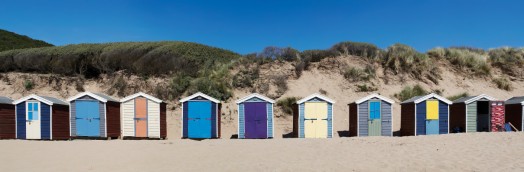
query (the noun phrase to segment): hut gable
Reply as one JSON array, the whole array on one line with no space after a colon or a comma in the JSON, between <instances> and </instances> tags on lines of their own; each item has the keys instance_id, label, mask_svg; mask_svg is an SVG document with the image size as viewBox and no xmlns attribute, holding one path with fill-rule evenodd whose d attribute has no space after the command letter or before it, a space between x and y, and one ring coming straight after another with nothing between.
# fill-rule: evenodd
<instances>
[{"instance_id":1,"label":"hut gable","mask_svg":"<svg viewBox=\"0 0 524 172\"><path fill-rule=\"evenodd\" d=\"M316 93L314 94L313 94L309 96L299 100L295 103L300 104L301 104L308 101L324 101L328 102L332 104L336 102L335 101L324 96L320 94Z\"/></svg>"},{"instance_id":2,"label":"hut gable","mask_svg":"<svg viewBox=\"0 0 524 172\"><path fill-rule=\"evenodd\" d=\"M496 99L492 97L485 94L480 94L482 95L475 96L463 97L452 102L455 103L462 103L469 104L473 102L483 100L488 101L492 101L496 100Z\"/></svg>"},{"instance_id":3,"label":"hut gable","mask_svg":"<svg viewBox=\"0 0 524 172\"><path fill-rule=\"evenodd\" d=\"M402 103L402 104L406 103L410 103L412 102L416 104L417 104L431 98L434 98L439 100L449 105L453 103L449 100L434 93L432 93L425 96L417 96L407 100L403 102Z\"/></svg>"},{"instance_id":4,"label":"hut gable","mask_svg":"<svg viewBox=\"0 0 524 172\"><path fill-rule=\"evenodd\" d=\"M236 101L237 104L248 101L263 101L271 103L275 103L275 101L274 100L259 94L255 93L252 93L254 94L251 94L247 96Z\"/></svg>"},{"instance_id":5,"label":"hut gable","mask_svg":"<svg viewBox=\"0 0 524 172\"><path fill-rule=\"evenodd\" d=\"M199 92L197 93L196 93L188 97L181 99L180 102L186 102L190 100L201 100L205 99L211 101L215 103L220 103L220 101L205 94L200 92Z\"/></svg>"},{"instance_id":6,"label":"hut gable","mask_svg":"<svg viewBox=\"0 0 524 172\"><path fill-rule=\"evenodd\" d=\"M519 104L524 105L524 96L519 96L521 97L513 97L505 101L506 106L507 105L514 104Z\"/></svg>"}]
</instances>

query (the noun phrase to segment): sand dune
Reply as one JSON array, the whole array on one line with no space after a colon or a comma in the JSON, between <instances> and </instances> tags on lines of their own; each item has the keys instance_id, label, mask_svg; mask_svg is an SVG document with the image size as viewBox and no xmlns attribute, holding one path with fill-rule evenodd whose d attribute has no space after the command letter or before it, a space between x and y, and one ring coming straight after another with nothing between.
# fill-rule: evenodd
<instances>
[{"instance_id":1,"label":"sand dune","mask_svg":"<svg viewBox=\"0 0 524 172\"><path fill-rule=\"evenodd\" d=\"M105 141L99 140L50 141L30 141L8 140L0 141L0 165L3 171L37 171L41 172L62 171L217 171L524 171L524 159L521 158L524 153L524 133L475 133L473 134L454 134L435 136L347 138L321 139L283 139L261 140L241 140L223 139L198 141L190 140L172 140L152 141L118 140Z\"/></svg>"}]
</instances>

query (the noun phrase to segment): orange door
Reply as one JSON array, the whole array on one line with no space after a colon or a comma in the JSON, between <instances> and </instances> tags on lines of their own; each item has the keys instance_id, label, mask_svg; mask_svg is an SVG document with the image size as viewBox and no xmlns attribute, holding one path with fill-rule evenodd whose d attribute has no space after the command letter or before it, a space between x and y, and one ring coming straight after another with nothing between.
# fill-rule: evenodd
<instances>
[{"instance_id":1,"label":"orange door","mask_svg":"<svg viewBox=\"0 0 524 172\"><path fill-rule=\"evenodd\" d=\"M147 137L147 99L142 97L140 97L135 99L135 137Z\"/></svg>"}]
</instances>

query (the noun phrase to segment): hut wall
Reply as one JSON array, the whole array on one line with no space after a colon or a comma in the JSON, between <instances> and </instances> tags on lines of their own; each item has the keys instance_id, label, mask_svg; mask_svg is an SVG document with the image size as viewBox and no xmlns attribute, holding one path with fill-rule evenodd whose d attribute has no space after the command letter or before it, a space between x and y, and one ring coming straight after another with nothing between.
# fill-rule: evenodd
<instances>
[{"instance_id":1,"label":"hut wall","mask_svg":"<svg viewBox=\"0 0 524 172\"><path fill-rule=\"evenodd\" d=\"M268 122L267 129L267 134L268 138L273 138L273 105L274 104L270 103L265 104L267 105L267 118Z\"/></svg>"},{"instance_id":2,"label":"hut wall","mask_svg":"<svg viewBox=\"0 0 524 172\"><path fill-rule=\"evenodd\" d=\"M16 122L15 109L15 105L9 104L0 104L0 139L15 139L16 137Z\"/></svg>"},{"instance_id":3,"label":"hut wall","mask_svg":"<svg viewBox=\"0 0 524 172\"><path fill-rule=\"evenodd\" d=\"M238 132L238 138L245 138L245 114L244 103L240 103L238 106L239 109L238 110L239 115L238 120L239 120L238 125L239 129L238 127L239 134Z\"/></svg>"},{"instance_id":4,"label":"hut wall","mask_svg":"<svg viewBox=\"0 0 524 172\"><path fill-rule=\"evenodd\" d=\"M69 113L69 106L65 105L54 104L52 108L52 139L55 140L66 140L70 138L70 134Z\"/></svg>"},{"instance_id":5,"label":"hut wall","mask_svg":"<svg viewBox=\"0 0 524 172\"><path fill-rule=\"evenodd\" d=\"M166 138L167 136L167 122L166 118L167 104L163 102L160 105L160 137L162 138Z\"/></svg>"},{"instance_id":6,"label":"hut wall","mask_svg":"<svg viewBox=\"0 0 524 172\"><path fill-rule=\"evenodd\" d=\"M293 109L293 130L292 137L297 137L299 136L298 132L299 134L299 105L295 104L292 105Z\"/></svg>"},{"instance_id":7,"label":"hut wall","mask_svg":"<svg viewBox=\"0 0 524 172\"><path fill-rule=\"evenodd\" d=\"M217 103L212 102L211 105L211 133L212 131L211 137L214 138L219 138L218 133L219 133L218 128L218 122L219 122L217 118L219 111L218 113Z\"/></svg>"},{"instance_id":8,"label":"hut wall","mask_svg":"<svg viewBox=\"0 0 524 172\"><path fill-rule=\"evenodd\" d=\"M188 103L190 102L183 102L182 109L183 107L183 118L182 122L183 126L182 131L182 138L187 138L188 136Z\"/></svg>"},{"instance_id":9,"label":"hut wall","mask_svg":"<svg viewBox=\"0 0 524 172\"><path fill-rule=\"evenodd\" d=\"M135 99L133 99L122 103L122 118L122 133L124 137L134 137L135 135L135 126L134 122L135 108Z\"/></svg>"},{"instance_id":10,"label":"hut wall","mask_svg":"<svg viewBox=\"0 0 524 172\"><path fill-rule=\"evenodd\" d=\"M50 126L51 118L51 106L44 103L40 102L40 115L41 129L40 127L41 135L41 139L43 140L47 140L51 139L51 124Z\"/></svg>"},{"instance_id":11,"label":"hut wall","mask_svg":"<svg viewBox=\"0 0 524 172\"><path fill-rule=\"evenodd\" d=\"M426 106L426 102L428 101L424 101L417 104L416 105L416 135L426 135L426 110L427 112Z\"/></svg>"},{"instance_id":12,"label":"hut wall","mask_svg":"<svg viewBox=\"0 0 524 172\"><path fill-rule=\"evenodd\" d=\"M357 109L358 107L356 103L353 103L349 104L349 132L350 136L357 136L358 125L357 120L358 112L357 114Z\"/></svg>"},{"instance_id":13,"label":"hut wall","mask_svg":"<svg viewBox=\"0 0 524 172\"><path fill-rule=\"evenodd\" d=\"M305 136L304 129L304 119L305 119L304 117L305 103L301 103L299 106L299 120L298 118L299 124L299 136L297 137L302 138L306 137Z\"/></svg>"},{"instance_id":14,"label":"hut wall","mask_svg":"<svg viewBox=\"0 0 524 172\"><path fill-rule=\"evenodd\" d=\"M406 104L401 104L401 135L404 136L414 136L415 134L415 104L413 103L404 103Z\"/></svg>"},{"instance_id":15,"label":"hut wall","mask_svg":"<svg viewBox=\"0 0 524 172\"><path fill-rule=\"evenodd\" d=\"M466 105L463 103L458 103L450 105L450 121L449 131L452 132L455 127L457 127L461 128L462 133L463 132L465 131L466 115Z\"/></svg>"},{"instance_id":16,"label":"hut wall","mask_svg":"<svg viewBox=\"0 0 524 172\"><path fill-rule=\"evenodd\" d=\"M477 132L477 103L476 101L467 105L466 120L467 121L466 124L467 124L466 128L466 132Z\"/></svg>"},{"instance_id":17,"label":"hut wall","mask_svg":"<svg viewBox=\"0 0 524 172\"><path fill-rule=\"evenodd\" d=\"M120 137L120 128L121 130L120 121L120 103L118 102L113 102L109 101L106 103L107 113L106 117L107 129L107 136L105 137ZM103 123L101 119L101 127Z\"/></svg>"},{"instance_id":18,"label":"hut wall","mask_svg":"<svg viewBox=\"0 0 524 172\"><path fill-rule=\"evenodd\" d=\"M439 134L448 134L449 132L449 106L448 104L444 102L439 100Z\"/></svg>"},{"instance_id":19,"label":"hut wall","mask_svg":"<svg viewBox=\"0 0 524 172\"><path fill-rule=\"evenodd\" d=\"M392 123L393 125L392 117L392 113L391 108L392 110L392 104L389 103L381 100L381 114L382 136L392 136Z\"/></svg>"},{"instance_id":20,"label":"hut wall","mask_svg":"<svg viewBox=\"0 0 524 172\"><path fill-rule=\"evenodd\" d=\"M358 105L358 128L359 126L358 131L359 136L368 136L368 129L369 107L369 101L365 101Z\"/></svg>"},{"instance_id":21,"label":"hut wall","mask_svg":"<svg viewBox=\"0 0 524 172\"><path fill-rule=\"evenodd\" d=\"M17 126L16 135L17 139L25 139L26 137L26 107L25 102L22 102L16 105L16 121L17 119L16 126Z\"/></svg>"},{"instance_id":22,"label":"hut wall","mask_svg":"<svg viewBox=\"0 0 524 172\"><path fill-rule=\"evenodd\" d=\"M147 110L148 114L147 115L148 127L147 129L149 138L158 138L162 137L160 135L160 104L156 102L152 101L148 99L147 102Z\"/></svg>"}]
</instances>

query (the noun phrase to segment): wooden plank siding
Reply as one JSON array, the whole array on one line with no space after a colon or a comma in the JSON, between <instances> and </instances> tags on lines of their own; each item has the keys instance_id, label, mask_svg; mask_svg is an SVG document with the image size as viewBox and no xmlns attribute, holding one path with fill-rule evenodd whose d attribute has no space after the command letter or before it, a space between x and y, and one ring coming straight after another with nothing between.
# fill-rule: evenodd
<instances>
[{"instance_id":1,"label":"wooden plank siding","mask_svg":"<svg viewBox=\"0 0 524 172\"><path fill-rule=\"evenodd\" d=\"M120 120L120 103L118 102L113 102L109 101L106 103L107 113L106 117L107 129L107 135L106 137L116 138L121 136L121 132L120 131L121 127Z\"/></svg>"},{"instance_id":2,"label":"wooden plank siding","mask_svg":"<svg viewBox=\"0 0 524 172\"><path fill-rule=\"evenodd\" d=\"M416 104L416 135L426 135L426 124L427 108L426 104L427 100Z\"/></svg>"},{"instance_id":3,"label":"wooden plank siding","mask_svg":"<svg viewBox=\"0 0 524 172\"><path fill-rule=\"evenodd\" d=\"M135 127L134 123L135 109L135 103L134 99L131 99L131 100L124 102L121 105L121 111L122 111L121 115L122 135L124 137L134 137L135 135Z\"/></svg>"},{"instance_id":4,"label":"wooden plank siding","mask_svg":"<svg viewBox=\"0 0 524 172\"><path fill-rule=\"evenodd\" d=\"M148 137L151 138L160 138L160 104L151 100L147 100L147 112L148 112L147 116L148 126L147 124Z\"/></svg>"},{"instance_id":5,"label":"wooden plank siding","mask_svg":"<svg viewBox=\"0 0 524 172\"><path fill-rule=\"evenodd\" d=\"M381 124L382 136L393 136L392 130L393 126L392 115L392 104L389 103L381 100ZM376 99L379 100L381 99Z\"/></svg>"},{"instance_id":6,"label":"wooden plank siding","mask_svg":"<svg viewBox=\"0 0 524 172\"><path fill-rule=\"evenodd\" d=\"M358 105L358 132L359 136L368 136L368 127L369 109L369 101L365 101Z\"/></svg>"},{"instance_id":7,"label":"wooden plank siding","mask_svg":"<svg viewBox=\"0 0 524 172\"><path fill-rule=\"evenodd\" d=\"M523 105L519 104L506 104L505 107L505 114L506 112L505 119L506 123L510 122L513 125L520 131L522 131L523 127L522 128L523 120L523 116L524 110Z\"/></svg>"},{"instance_id":8,"label":"wooden plank siding","mask_svg":"<svg viewBox=\"0 0 524 172\"><path fill-rule=\"evenodd\" d=\"M15 105L9 104L0 104L0 139L16 139L16 122L15 109Z\"/></svg>"},{"instance_id":9,"label":"wooden plank siding","mask_svg":"<svg viewBox=\"0 0 524 172\"><path fill-rule=\"evenodd\" d=\"M41 136L40 136L42 140L50 140L51 138L51 106L44 103L40 102L40 115L41 113L40 120L40 128Z\"/></svg>"},{"instance_id":10,"label":"wooden plank siding","mask_svg":"<svg viewBox=\"0 0 524 172\"><path fill-rule=\"evenodd\" d=\"M401 104L401 129L400 127L401 135L404 136L414 136L415 134L415 104L413 103L404 103L406 104Z\"/></svg>"},{"instance_id":11,"label":"wooden plank siding","mask_svg":"<svg viewBox=\"0 0 524 172\"><path fill-rule=\"evenodd\" d=\"M463 103L455 103L451 105L450 106L450 121L449 132L452 133L454 129L454 128L458 127L463 132L465 132L466 120L466 105Z\"/></svg>"},{"instance_id":12,"label":"wooden plank siding","mask_svg":"<svg viewBox=\"0 0 524 172\"><path fill-rule=\"evenodd\" d=\"M65 105L54 104L52 107L52 139L55 140L66 140L70 139L70 133L69 112L69 106Z\"/></svg>"},{"instance_id":13,"label":"wooden plank siding","mask_svg":"<svg viewBox=\"0 0 524 172\"><path fill-rule=\"evenodd\" d=\"M299 136L299 114L300 116L299 111L299 105L295 103L292 105L293 109L293 132L292 136L296 138Z\"/></svg>"},{"instance_id":14,"label":"wooden plank siding","mask_svg":"<svg viewBox=\"0 0 524 172\"><path fill-rule=\"evenodd\" d=\"M449 132L449 105L446 103L440 100L439 101L439 134L448 134Z\"/></svg>"}]
</instances>

